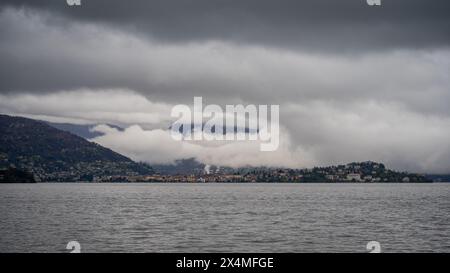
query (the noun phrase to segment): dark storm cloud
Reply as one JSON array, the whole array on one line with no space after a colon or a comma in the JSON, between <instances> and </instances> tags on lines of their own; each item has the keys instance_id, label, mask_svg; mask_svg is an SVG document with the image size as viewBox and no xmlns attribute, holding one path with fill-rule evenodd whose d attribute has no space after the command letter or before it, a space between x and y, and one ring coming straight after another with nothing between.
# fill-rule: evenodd
<instances>
[{"instance_id":1,"label":"dark storm cloud","mask_svg":"<svg viewBox=\"0 0 450 273\"><path fill-rule=\"evenodd\" d=\"M405 47L397 50L364 50L358 54L344 54L334 51L319 51L312 53L302 48L294 50L258 44L231 43L227 40L209 41L196 41L191 43L163 42L159 39L115 28L110 24L105 24L71 20L58 14L22 8L6 8L0 12L0 57L3 63L0 67L0 93L37 92L52 92L64 90L117 88L137 91L149 98L171 103L189 100L196 95L207 96L210 103L249 101L253 103L304 101L311 100L336 100L344 102L371 99L404 103L415 110L448 113L448 108L444 98L448 98L448 77L449 57L448 48L434 49L429 47L425 50Z\"/></svg>"},{"instance_id":2,"label":"dark storm cloud","mask_svg":"<svg viewBox=\"0 0 450 273\"><path fill-rule=\"evenodd\" d=\"M206 164L251 163L256 165L313 166L368 160L381 161L401 170L444 172L450 171L450 77L450 0L382 0L382 7L369 7L364 0L252 1L177 0L151 1L116 1L82 0L82 7L69 7L64 0L46 1L0 1L0 112L60 122L99 123L142 125L147 129L168 128L170 107L178 103L192 104L193 96L203 96L205 104L280 104L281 147L278 153L269 157L246 145L226 145L213 151L201 146L171 142L167 132L158 129L147 131L133 126L122 135L107 129L106 137L100 143L139 161L168 160L195 157Z\"/></svg>"},{"instance_id":3,"label":"dark storm cloud","mask_svg":"<svg viewBox=\"0 0 450 273\"><path fill-rule=\"evenodd\" d=\"M187 97L200 93L231 91L241 95L243 89L254 88L247 85L237 85L219 70L215 75L209 75L215 66L213 57L203 77L186 76L185 80L169 84L147 75L160 68L148 64L155 64L158 57L150 58L145 57L155 49L150 45L141 45L149 40L154 44L183 47L193 43L201 43L215 40L232 44L237 48L244 46L256 46L274 51L311 53L323 56L353 56L376 52L387 52L399 49L432 49L447 48L450 43L450 0L383 0L381 8L368 6L365 0L317 0L291 1L257 0L230 1L208 0L146 1L84 0L81 7L69 7L64 0L42 1L5 0L0 2L0 10L3 16L0 26L0 58L5 65L0 66L0 92L69 90L83 87L96 88L128 88L170 99L168 94L183 89ZM110 36L112 30L117 30L119 38L132 44L138 44L137 48L130 48L124 43L117 45L116 38ZM169 53L158 64L164 67L172 58ZM289 82L283 84L280 80L269 85L281 84L289 88ZM265 97L260 89L258 97ZM178 50L189 52L188 47ZM89 28L96 28L98 32L92 32ZM206 47L205 52L215 51ZM242 65L235 62L227 65ZM199 54L199 61L204 57ZM170 76L176 77L178 72Z\"/></svg>"},{"instance_id":4,"label":"dark storm cloud","mask_svg":"<svg viewBox=\"0 0 450 273\"><path fill-rule=\"evenodd\" d=\"M121 28L133 29L165 41L180 42L214 39L232 41L238 43L250 43L271 46L320 50L347 51L394 48L399 47L415 48L448 46L450 39L450 0L382 0L382 7L372 7L367 5L365 0L285 0L281 1L269 0L248 0L238 1L216 0L141 0L135 1L113 0L82 0L82 7L68 7L65 0L42 1L2 0L2 6L24 6L56 13L72 19L111 24Z\"/></svg>"}]
</instances>

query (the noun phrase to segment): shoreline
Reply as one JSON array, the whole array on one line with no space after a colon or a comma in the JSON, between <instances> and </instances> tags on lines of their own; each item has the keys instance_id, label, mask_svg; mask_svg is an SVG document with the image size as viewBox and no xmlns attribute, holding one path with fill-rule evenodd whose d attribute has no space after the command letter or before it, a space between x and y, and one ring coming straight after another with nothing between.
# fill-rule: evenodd
<instances>
[{"instance_id":1,"label":"shoreline","mask_svg":"<svg viewBox=\"0 0 450 273\"><path fill-rule=\"evenodd\" d=\"M66 182L52 181L46 182L1 182L0 184L72 184L133 184L254 184L252 185L259 184L358 184L362 185L373 184L426 184L443 184L450 183L450 181L446 182L444 181L434 182L436 181L428 182L182 182L178 181L174 182L130 182L126 181L120 182L101 182L79 181L70 181Z\"/></svg>"}]
</instances>

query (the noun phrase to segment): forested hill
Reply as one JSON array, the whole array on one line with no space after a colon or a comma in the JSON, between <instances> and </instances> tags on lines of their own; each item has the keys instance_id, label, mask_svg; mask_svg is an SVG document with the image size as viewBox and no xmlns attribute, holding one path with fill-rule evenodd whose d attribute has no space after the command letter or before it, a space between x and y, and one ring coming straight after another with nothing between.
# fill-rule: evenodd
<instances>
[{"instance_id":1,"label":"forested hill","mask_svg":"<svg viewBox=\"0 0 450 273\"><path fill-rule=\"evenodd\" d=\"M25 118L0 115L0 168L13 167L31 172L42 179L54 181L72 180L76 181L84 179L88 180L94 176L117 175L133 175L152 174L152 169L145 165L137 163L122 155L76 135L54 128L43 122Z\"/></svg>"}]
</instances>

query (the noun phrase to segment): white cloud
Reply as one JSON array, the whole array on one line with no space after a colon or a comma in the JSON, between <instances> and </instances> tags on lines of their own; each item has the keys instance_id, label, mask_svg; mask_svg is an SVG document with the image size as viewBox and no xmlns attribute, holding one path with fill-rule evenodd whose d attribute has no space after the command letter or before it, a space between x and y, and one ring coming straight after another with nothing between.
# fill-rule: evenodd
<instances>
[{"instance_id":1,"label":"white cloud","mask_svg":"<svg viewBox=\"0 0 450 273\"><path fill-rule=\"evenodd\" d=\"M170 113L171 105L164 103L155 103L150 101L140 94L129 90L121 90L117 89L107 90L91 90L83 89L81 90L63 91L55 93L41 94L14 94L0 95L0 108L3 113L25 116L32 118L58 122L65 122L83 124L108 123L119 125L128 125L137 123L150 127L165 125L168 126L170 119L169 115Z\"/></svg>"},{"instance_id":2,"label":"white cloud","mask_svg":"<svg viewBox=\"0 0 450 273\"><path fill-rule=\"evenodd\" d=\"M279 150L272 152L260 152L260 141L204 141L177 141L172 139L170 131L158 129L152 130L145 130L136 125L128 127L123 131L119 131L106 125L96 126L95 130L103 133L105 135L94 138L93 141L110 148L138 161L144 161L150 163L173 163L176 159L195 158L202 163L223 166L237 167L249 165L250 166L274 166L299 167L313 164L312 159L309 155L292 146L287 132L282 131Z\"/></svg>"},{"instance_id":3,"label":"white cloud","mask_svg":"<svg viewBox=\"0 0 450 273\"><path fill-rule=\"evenodd\" d=\"M310 152L322 165L335 164L344 162L373 160L386 163L389 167L416 172L437 172L444 173L450 171L450 118L436 115L425 115L409 110L400 104L392 103L379 103L374 101L349 103L345 105L335 104L328 102L317 101L304 104L292 104L284 108L286 119L284 119L285 124L297 138L297 142Z\"/></svg>"}]
</instances>

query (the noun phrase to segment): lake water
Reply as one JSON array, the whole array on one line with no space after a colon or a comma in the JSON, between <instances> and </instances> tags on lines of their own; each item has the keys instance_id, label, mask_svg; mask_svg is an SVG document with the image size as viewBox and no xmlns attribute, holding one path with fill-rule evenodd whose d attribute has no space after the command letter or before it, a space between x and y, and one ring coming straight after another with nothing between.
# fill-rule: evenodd
<instances>
[{"instance_id":1,"label":"lake water","mask_svg":"<svg viewBox=\"0 0 450 273\"><path fill-rule=\"evenodd\" d=\"M68 241L75 240L81 243L81 252L366 252L366 243L373 240L380 242L383 252L450 252L450 184L237 184L69 184L44 183L40 184L0 184L0 252L68 252L65 248Z\"/></svg>"}]
</instances>

